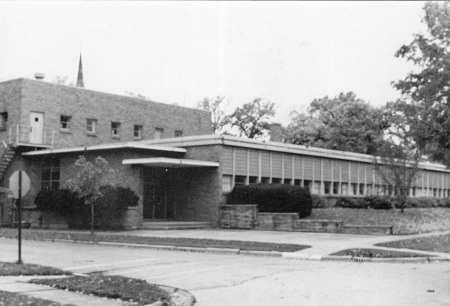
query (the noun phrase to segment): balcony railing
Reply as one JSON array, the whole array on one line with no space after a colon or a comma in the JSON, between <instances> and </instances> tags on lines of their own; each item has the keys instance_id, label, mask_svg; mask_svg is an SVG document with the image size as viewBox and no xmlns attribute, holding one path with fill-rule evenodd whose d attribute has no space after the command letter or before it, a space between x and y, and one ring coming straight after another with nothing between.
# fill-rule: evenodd
<instances>
[{"instance_id":1,"label":"balcony railing","mask_svg":"<svg viewBox=\"0 0 450 306\"><path fill-rule=\"evenodd\" d=\"M42 133L37 133L32 131L32 127L27 125L17 125L9 128L9 143L18 146L25 146L46 147L51 148L54 144L54 130L51 128L44 128Z\"/></svg>"}]
</instances>

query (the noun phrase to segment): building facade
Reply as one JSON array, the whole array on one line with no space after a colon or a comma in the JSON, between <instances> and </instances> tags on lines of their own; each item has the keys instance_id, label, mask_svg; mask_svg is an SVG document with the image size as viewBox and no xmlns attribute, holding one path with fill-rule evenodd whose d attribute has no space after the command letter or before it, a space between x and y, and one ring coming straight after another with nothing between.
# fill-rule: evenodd
<instances>
[{"instance_id":1,"label":"building facade","mask_svg":"<svg viewBox=\"0 0 450 306\"><path fill-rule=\"evenodd\" d=\"M235 185L261 183L298 185L309 188L311 193L334 199L344 196L391 195L395 194L395 186L386 185L373 167L374 156L279 143L210 134L210 114L204 111L107 94L32 80L21 79L0 83L0 115L4 118L0 137L4 151L0 161L0 172L4 187L9 188L9 177L19 169L25 170L31 180L31 189L23 198L27 218L34 226L38 226L39 212L35 210L34 197L43 188L61 188L72 175L72 165L81 154L90 160L102 155L115 170L116 174L111 184L131 188L139 196L139 204L128 224L128 228L138 228L146 220L207 221L217 226L219 205L225 202L226 196ZM413 197L434 197L441 198L450 196L450 171L440 164L421 164L419 173L409 195ZM3 203L0 209L2 225L13 221L13 208Z\"/></svg>"}]
</instances>

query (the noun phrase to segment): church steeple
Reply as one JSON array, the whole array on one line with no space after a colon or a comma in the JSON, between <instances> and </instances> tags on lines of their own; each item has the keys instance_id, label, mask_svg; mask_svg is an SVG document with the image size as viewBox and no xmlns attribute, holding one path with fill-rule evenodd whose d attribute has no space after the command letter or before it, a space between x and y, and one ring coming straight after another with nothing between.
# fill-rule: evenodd
<instances>
[{"instance_id":1,"label":"church steeple","mask_svg":"<svg viewBox=\"0 0 450 306\"><path fill-rule=\"evenodd\" d=\"M77 81L76 86L79 87L84 88L83 74L82 63L82 59L81 54L80 52L79 67Z\"/></svg>"}]
</instances>

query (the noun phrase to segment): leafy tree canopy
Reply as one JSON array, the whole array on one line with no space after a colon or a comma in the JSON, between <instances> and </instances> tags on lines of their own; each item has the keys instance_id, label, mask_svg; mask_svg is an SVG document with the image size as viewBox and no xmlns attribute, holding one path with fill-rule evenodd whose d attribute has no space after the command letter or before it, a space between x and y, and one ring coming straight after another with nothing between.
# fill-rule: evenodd
<instances>
[{"instance_id":1,"label":"leafy tree canopy","mask_svg":"<svg viewBox=\"0 0 450 306\"><path fill-rule=\"evenodd\" d=\"M266 135L269 128L270 120L275 114L275 104L269 101L267 101L261 98L255 98L254 100L245 104L235 109L233 113L225 117L224 121L229 128L226 134L232 134L249 138L258 138Z\"/></svg>"},{"instance_id":2,"label":"leafy tree canopy","mask_svg":"<svg viewBox=\"0 0 450 306\"><path fill-rule=\"evenodd\" d=\"M303 145L368 154L374 154L381 143L383 143L383 136L385 131L389 126L384 116L382 109L375 108L357 97L353 92L339 94L337 97L332 98L326 97L312 101L308 110L308 114L294 112L291 123L286 127L284 137L286 142Z\"/></svg>"},{"instance_id":3,"label":"leafy tree canopy","mask_svg":"<svg viewBox=\"0 0 450 306\"><path fill-rule=\"evenodd\" d=\"M226 123L225 120L224 105L227 100L225 96L219 96L219 95L214 98L206 97L201 101L197 104L197 108L212 112L211 115L212 132L215 134L222 134L223 130Z\"/></svg>"},{"instance_id":4,"label":"leafy tree canopy","mask_svg":"<svg viewBox=\"0 0 450 306\"><path fill-rule=\"evenodd\" d=\"M397 57L404 58L416 66L416 70L408 74L405 79L392 83L402 94L404 98L391 104L391 108L403 116L418 146L423 152L427 152L432 159L450 166L450 103L449 99L450 91L450 6L448 2L427 2L424 7L424 16L423 21L427 27L427 32L423 34L416 34L411 44L402 46L396 53Z\"/></svg>"}]
</instances>

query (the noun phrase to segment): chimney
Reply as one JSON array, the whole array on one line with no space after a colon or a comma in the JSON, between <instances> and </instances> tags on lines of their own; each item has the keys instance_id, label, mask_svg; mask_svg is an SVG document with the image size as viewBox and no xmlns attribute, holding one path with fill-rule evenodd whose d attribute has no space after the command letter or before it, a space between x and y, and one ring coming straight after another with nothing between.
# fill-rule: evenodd
<instances>
[{"instance_id":1,"label":"chimney","mask_svg":"<svg viewBox=\"0 0 450 306\"><path fill-rule=\"evenodd\" d=\"M270 141L275 142L282 142L283 136L283 131L280 123L273 123L269 125L269 129Z\"/></svg>"},{"instance_id":2,"label":"chimney","mask_svg":"<svg viewBox=\"0 0 450 306\"><path fill-rule=\"evenodd\" d=\"M45 78L45 74L41 73L35 73L34 76L36 80L43 80Z\"/></svg>"}]
</instances>

